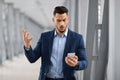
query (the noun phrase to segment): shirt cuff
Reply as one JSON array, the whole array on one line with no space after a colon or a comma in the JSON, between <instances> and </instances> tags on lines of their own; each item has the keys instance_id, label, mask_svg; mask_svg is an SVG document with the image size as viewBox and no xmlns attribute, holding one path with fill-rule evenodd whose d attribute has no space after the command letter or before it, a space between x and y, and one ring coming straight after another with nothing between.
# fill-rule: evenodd
<instances>
[{"instance_id":1,"label":"shirt cuff","mask_svg":"<svg viewBox=\"0 0 120 80\"><path fill-rule=\"evenodd\" d=\"M24 45L25 50L28 51L30 50L30 48L26 48Z\"/></svg>"}]
</instances>

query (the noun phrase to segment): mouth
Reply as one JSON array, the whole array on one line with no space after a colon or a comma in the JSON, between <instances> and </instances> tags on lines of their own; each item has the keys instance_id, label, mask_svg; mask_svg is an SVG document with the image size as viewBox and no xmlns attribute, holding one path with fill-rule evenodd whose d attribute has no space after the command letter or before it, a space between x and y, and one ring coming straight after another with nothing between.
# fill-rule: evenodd
<instances>
[{"instance_id":1,"label":"mouth","mask_svg":"<svg viewBox=\"0 0 120 80\"><path fill-rule=\"evenodd\" d=\"M60 27L61 30L65 28L64 27Z\"/></svg>"},{"instance_id":2,"label":"mouth","mask_svg":"<svg viewBox=\"0 0 120 80\"><path fill-rule=\"evenodd\" d=\"M60 29L64 29L64 26L60 26Z\"/></svg>"}]
</instances>

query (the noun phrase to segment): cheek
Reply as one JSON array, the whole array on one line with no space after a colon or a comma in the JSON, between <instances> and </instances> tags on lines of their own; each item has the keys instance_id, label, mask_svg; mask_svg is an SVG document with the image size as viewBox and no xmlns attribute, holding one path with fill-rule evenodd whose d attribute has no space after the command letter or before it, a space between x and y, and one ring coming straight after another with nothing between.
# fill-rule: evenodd
<instances>
[{"instance_id":1,"label":"cheek","mask_svg":"<svg viewBox=\"0 0 120 80\"><path fill-rule=\"evenodd\" d=\"M54 23L58 26L61 24L58 23Z\"/></svg>"},{"instance_id":2,"label":"cheek","mask_svg":"<svg viewBox=\"0 0 120 80\"><path fill-rule=\"evenodd\" d=\"M63 23L68 24L68 20L67 20Z\"/></svg>"},{"instance_id":3,"label":"cheek","mask_svg":"<svg viewBox=\"0 0 120 80\"><path fill-rule=\"evenodd\" d=\"M54 23L57 25L59 25L59 22L55 21Z\"/></svg>"},{"instance_id":4,"label":"cheek","mask_svg":"<svg viewBox=\"0 0 120 80\"><path fill-rule=\"evenodd\" d=\"M68 22L65 22L65 26L67 26Z\"/></svg>"}]
</instances>

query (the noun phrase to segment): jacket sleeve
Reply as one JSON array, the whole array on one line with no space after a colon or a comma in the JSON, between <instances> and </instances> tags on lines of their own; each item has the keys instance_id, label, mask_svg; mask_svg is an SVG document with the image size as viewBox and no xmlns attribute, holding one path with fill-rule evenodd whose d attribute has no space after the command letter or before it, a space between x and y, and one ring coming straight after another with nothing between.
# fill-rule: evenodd
<instances>
[{"instance_id":1,"label":"jacket sleeve","mask_svg":"<svg viewBox=\"0 0 120 80\"><path fill-rule=\"evenodd\" d=\"M77 53L76 55L78 56L78 65L74 68L77 70L83 70L87 68L88 63L86 55L86 53L84 43L83 38L81 35L78 46Z\"/></svg>"},{"instance_id":2,"label":"jacket sleeve","mask_svg":"<svg viewBox=\"0 0 120 80\"><path fill-rule=\"evenodd\" d=\"M31 64L32 63L33 63L40 58L41 54L42 42L42 33L41 36L37 43L36 47L35 47L33 50L31 46L30 49L26 49L24 45L24 47L25 55Z\"/></svg>"}]
</instances>

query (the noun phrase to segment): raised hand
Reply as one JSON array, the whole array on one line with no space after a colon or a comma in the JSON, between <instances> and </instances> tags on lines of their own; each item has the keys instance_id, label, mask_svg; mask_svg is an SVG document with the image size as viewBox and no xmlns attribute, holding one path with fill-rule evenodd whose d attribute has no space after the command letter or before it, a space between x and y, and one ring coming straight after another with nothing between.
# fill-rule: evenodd
<instances>
[{"instance_id":1,"label":"raised hand","mask_svg":"<svg viewBox=\"0 0 120 80\"><path fill-rule=\"evenodd\" d=\"M22 33L24 44L26 48L30 48L32 37L30 37L29 33L24 29L23 28Z\"/></svg>"}]
</instances>

